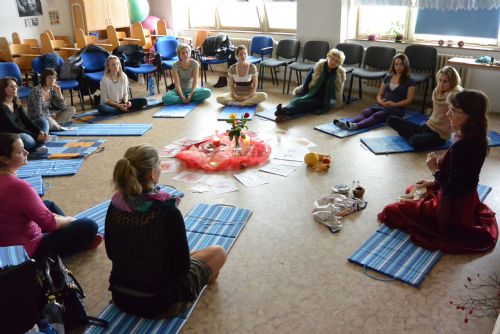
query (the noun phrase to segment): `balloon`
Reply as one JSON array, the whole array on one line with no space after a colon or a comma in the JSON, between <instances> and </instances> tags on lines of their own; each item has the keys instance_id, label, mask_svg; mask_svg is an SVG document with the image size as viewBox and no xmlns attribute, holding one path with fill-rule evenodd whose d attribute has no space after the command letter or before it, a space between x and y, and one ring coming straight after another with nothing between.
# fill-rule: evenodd
<instances>
[{"instance_id":1,"label":"balloon","mask_svg":"<svg viewBox=\"0 0 500 334\"><path fill-rule=\"evenodd\" d=\"M145 20L142 23L143 28L148 29L152 32L156 31L157 27L157 23L160 19L159 17L153 16L147 16Z\"/></svg>"},{"instance_id":2,"label":"balloon","mask_svg":"<svg viewBox=\"0 0 500 334\"><path fill-rule=\"evenodd\" d=\"M144 21L144 19L148 16L149 12L149 4L147 0L129 0L130 14L131 23L140 22Z\"/></svg>"}]
</instances>

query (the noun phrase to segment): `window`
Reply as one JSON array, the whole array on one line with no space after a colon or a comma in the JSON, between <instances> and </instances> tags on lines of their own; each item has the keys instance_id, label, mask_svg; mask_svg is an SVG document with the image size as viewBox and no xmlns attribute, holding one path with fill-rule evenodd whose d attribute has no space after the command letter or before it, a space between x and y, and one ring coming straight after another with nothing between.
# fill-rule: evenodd
<instances>
[{"instance_id":1,"label":"window","mask_svg":"<svg viewBox=\"0 0 500 334\"><path fill-rule=\"evenodd\" d=\"M192 1L189 7L189 24L190 28L216 28L215 4L210 1Z\"/></svg>"},{"instance_id":2,"label":"window","mask_svg":"<svg viewBox=\"0 0 500 334\"><path fill-rule=\"evenodd\" d=\"M435 41L440 39L447 40L462 41L475 44L500 46L499 41L500 10L447 10L421 9L411 6L398 6L383 5L379 6L356 6L357 21L356 34L357 38L365 38L371 34L378 34L378 38L387 39L393 38L396 33L401 33L405 39Z\"/></svg>"},{"instance_id":3,"label":"window","mask_svg":"<svg viewBox=\"0 0 500 334\"><path fill-rule=\"evenodd\" d=\"M246 30L259 30L261 25L258 13L257 7L254 3L236 2L224 2L226 3L217 5L217 11L219 15L221 29L222 28L226 29L231 28L240 28Z\"/></svg>"},{"instance_id":4,"label":"window","mask_svg":"<svg viewBox=\"0 0 500 334\"><path fill-rule=\"evenodd\" d=\"M268 2L264 4L268 22L269 29L274 30L296 30L297 22L297 9L296 2Z\"/></svg>"}]
</instances>

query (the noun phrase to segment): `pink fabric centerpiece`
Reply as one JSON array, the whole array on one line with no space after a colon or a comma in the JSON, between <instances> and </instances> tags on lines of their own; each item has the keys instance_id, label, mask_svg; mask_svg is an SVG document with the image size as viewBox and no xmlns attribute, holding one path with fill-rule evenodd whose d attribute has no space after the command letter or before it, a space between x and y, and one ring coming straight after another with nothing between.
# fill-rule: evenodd
<instances>
[{"instance_id":1,"label":"pink fabric centerpiece","mask_svg":"<svg viewBox=\"0 0 500 334\"><path fill-rule=\"evenodd\" d=\"M249 167L261 165L267 161L271 152L271 148L265 142L258 138L252 133L246 133L248 139L240 143L241 147L241 155L233 155L234 141L230 141L227 134L220 135L221 143L219 147L214 148L212 144L212 138L201 143L188 146L182 151L175 156L183 162L186 167L196 169L202 169L206 171L216 171L239 170Z\"/></svg>"}]
</instances>

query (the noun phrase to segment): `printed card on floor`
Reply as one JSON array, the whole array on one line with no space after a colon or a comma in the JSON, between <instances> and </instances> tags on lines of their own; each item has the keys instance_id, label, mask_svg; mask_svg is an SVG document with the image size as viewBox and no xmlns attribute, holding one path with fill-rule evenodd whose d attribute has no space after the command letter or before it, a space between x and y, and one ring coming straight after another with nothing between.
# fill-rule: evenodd
<instances>
[{"instance_id":1,"label":"printed card on floor","mask_svg":"<svg viewBox=\"0 0 500 334\"><path fill-rule=\"evenodd\" d=\"M205 180L204 183L208 185L212 191L219 195L225 193L236 191L238 191L238 188L236 184L233 180L231 176L219 175L212 175Z\"/></svg>"},{"instance_id":2,"label":"printed card on floor","mask_svg":"<svg viewBox=\"0 0 500 334\"><path fill-rule=\"evenodd\" d=\"M300 167L304 165L304 162L302 161L283 160L278 159L272 159L271 162L275 164L290 166L296 167Z\"/></svg>"},{"instance_id":3,"label":"printed card on floor","mask_svg":"<svg viewBox=\"0 0 500 334\"><path fill-rule=\"evenodd\" d=\"M278 150L274 152L272 157L275 159L285 160L298 161L303 161L304 157L304 155L308 152L307 148L303 147L286 147Z\"/></svg>"},{"instance_id":4,"label":"printed card on floor","mask_svg":"<svg viewBox=\"0 0 500 334\"><path fill-rule=\"evenodd\" d=\"M269 163L259 169L261 171L274 174L280 175L285 177L289 175L295 171L296 169L295 167L291 166L284 165L272 163Z\"/></svg>"},{"instance_id":5,"label":"printed card on floor","mask_svg":"<svg viewBox=\"0 0 500 334\"><path fill-rule=\"evenodd\" d=\"M188 188L188 190L194 193L199 193L208 192L210 191L210 187L207 185L203 183L199 183L190 188Z\"/></svg>"},{"instance_id":6,"label":"printed card on floor","mask_svg":"<svg viewBox=\"0 0 500 334\"><path fill-rule=\"evenodd\" d=\"M173 144L169 144L169 145L164 146L163 150L160 152L159 156L162 157L167 157L172 158L176 156L177 154L178 153L183 150L184 147L182 146L177 145Z\"/></svg>"},{"instance_id":7,"label":"printed card on floor","mask_svg":"<svg viewBox=\"0 0 500 334\"><path fill-rule=\"evenodd\" d=\"M193 172L183 171L172 178L173 180L190 183L198 183L202 182L207 179L207 175L201 173L197 173Z\"/></svg>"},{"instance_id":8,"label":"printed card on floor","mask_svg":"<svg viewBox=\"0 0 500 334\"><path fill-rule=\"evenodd\" d=\"M176 169L176 161L173 159L169 160L165 160L160 162L161 173L167 173L174 172Z\"/></svg>"},{"instance_id":9,"label":"printed card on floor","mask_svg":"<svg viewBox=\"0 0 500 334\"><path fill-rule=\"evenodd\" d=\"M242 173L236 174L233 176L240 182L247 187L252 187L261 185L266 184L269 182L263 178L258 172L251 170L249 170Z\"/></svg>"},{"instance_id":10,"label":"printed card on floor","mask_svg":"<svg viewBox=\"0 0 500 334\"><path fill-rule=\"evenodd\" d=\"M205 137L191 138L185 137L177 140L172 143L173 144L183 146L189 146L195 144L200 143L206 140L209 137L203 136Z\"/></svg>"}]
</instances>

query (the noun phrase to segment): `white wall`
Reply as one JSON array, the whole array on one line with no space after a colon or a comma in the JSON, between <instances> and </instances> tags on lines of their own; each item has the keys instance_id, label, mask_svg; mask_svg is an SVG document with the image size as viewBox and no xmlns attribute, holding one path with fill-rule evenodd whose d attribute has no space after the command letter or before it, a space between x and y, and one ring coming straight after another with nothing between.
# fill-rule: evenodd
<instances>
[{"instance_id":1,"label":"white wall","mask_svg":"<svg viewBox=\"0 0 500 334\"><path fill-rule=\"evenodd\" d=\"M342 15L342 4L340 0L298 0L297 5L297 38L303 43L309 40L319 40L328 41L332 47L339 43L341 39Z\"/></svg>"},{"instance_id":2,"label":"white wall","mask_svg":"<svg viewBox=\"0 0 500 334\"><path fill-rule=\"evenodd\" d=\"M0 20L1 24L0 29L0 35L7 38L12 43L12 32L17 32L22 39L31 38L35 38L39 40L40 34L47 29L51 29L55 35L64 35L69 36L73 41L73 28L69 5L67 0L41 0L43 16L23 17L19 17L16 0L1 0ZM48 11L57 9L59 13L60 24L56 25L50 25L49 20ZM33 18L38 18L38 26L34 27L25 27L25 19L31 19Z\"/></svg>"}]
</instances>

